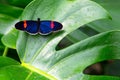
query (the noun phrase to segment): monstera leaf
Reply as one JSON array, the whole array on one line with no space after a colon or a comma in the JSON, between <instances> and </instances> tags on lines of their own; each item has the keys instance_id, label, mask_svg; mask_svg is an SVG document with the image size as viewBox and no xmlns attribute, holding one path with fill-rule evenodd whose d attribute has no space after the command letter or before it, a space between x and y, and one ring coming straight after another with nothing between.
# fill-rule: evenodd
<instances>
[{"instance_id":1,"label":"monstera leaf","mask_svg":"<svg viewBox=\"0 0 120 80\"><path fill-rule=\"evenodd\" d=\"M94 31L93 30L99 33L99 32L103 32L113 30L119 30L120 29L119 25L120 26L119 20L120 16L119 17L120 12L119 7L120 7L119 2L120 4L120 0L115 0L117 1L111 0L104 0L106 1L98 0L92 0L95 1L105 8L110 14L112 18L112 20L103 19L101 20L97 20L92 22L88 24L85 25L87 26L91 29L90 30ZM87 37L86 34L87 33L90 31L84 32L84 35L83 32L80 31L82 30L78 30L73 32L67 36L69 40L70 39L73 43L74 41L74 43L84 39ZM79 36L78 36L81 32L82 33L79 38ZM78 33L79 33L79 34L75 34Z\"/></svg>"},{"instance_id":2,"label":"monstera leaf","mask_svg":"<svg viewBox=\"0 0 120 80\"><path fill-rule=\"evenodd\" d=\"M19 64L13 60L12 59L8 59L11 64L6 63L6 65L4 62L4 66L0 66L0 78L7 80L13 79L18 80L111 80L109 79L115 80L119 80L120 78L116 77L104 76L99 76L87 75L83 73L84 69L90 65L104 60L113 59L119 59L120 57L119 53L120 51L119 46L120 41L118 36L120 35L120 31L113 31L102 33L100 34L86 39L61 50L56 50L56 47L59 42L66 36L77 29L81 26L88 23L99 19L110 18L109 14L100 6L96 3L92 1L88 0L34 0L25 8L22 14L21 19L22 20L37 20L37 18L41 18L41 20L53 20L61 22L63 25L63 30L46 36L39 35L31 35L27 33L20 31L18 36L16 48L21 62L21 64ZM6 58L1 57L0 60L2 60L6 59ZM0 64L3 64L3 60L2 62L1 61Z\"/></svg>"},{"instance_id":3,"label":"monstera leaf","mask_svg":"<svg viewBox=\"0 0 120 80\"><path fill-rule=\"evenodd\" d=\"M116 30L120 29L120 26L119 28L120 24L119 21L120 15L119 17L120 12L118 8L120 7L119 2L120 4L120 0L116 0L115 2L112 0L100 1L102 0L93 0L99 3L101 5L108 11L109 11L110 14L112 18L112 20L101 20L90 23L89 26L98 31L101 32L112 30Z\"/></svg>"}]
</instances>

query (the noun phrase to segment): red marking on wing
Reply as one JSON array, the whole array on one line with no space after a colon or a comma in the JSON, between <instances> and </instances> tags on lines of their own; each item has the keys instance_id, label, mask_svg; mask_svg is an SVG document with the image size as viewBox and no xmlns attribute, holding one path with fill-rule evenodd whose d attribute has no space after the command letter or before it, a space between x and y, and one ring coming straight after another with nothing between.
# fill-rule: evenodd
<instances>
[{"instance_id":1,"label":"red marking on wing","mask_svg":"<svg viewBox=\"0 0 120 80\"><path fill-rule=\"evenodd\" d=\"M50 27L53 28L55 27L53 26L55 26L53 21L51 21Z\"/></svg>"},{"instance_id":2,"label":"red marking on wing","mask_svg":"<svg viewBox=\"0 0 120 80\"><path fill-rule=\"evenodd\" d=\"M25 23L23 25L25 29L27 27L27 23L26 20L22 21Z\"/></svg>"}]
</instances>

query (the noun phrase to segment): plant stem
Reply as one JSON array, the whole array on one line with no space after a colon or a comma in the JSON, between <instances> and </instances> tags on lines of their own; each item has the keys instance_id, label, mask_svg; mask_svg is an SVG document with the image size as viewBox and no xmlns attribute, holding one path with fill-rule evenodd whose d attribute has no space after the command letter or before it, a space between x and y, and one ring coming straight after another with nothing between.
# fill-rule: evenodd
<instances>
[{"instance_id":1,"label":"plant stem","mask_svg":"<svg viewBox=\"0 0 120 80\"><path fill-rule=\"evenodd\" d=\"M6 56L9 48L7 47L5 47L3 54L3 56Z\"/></svg>"}]
</instances>

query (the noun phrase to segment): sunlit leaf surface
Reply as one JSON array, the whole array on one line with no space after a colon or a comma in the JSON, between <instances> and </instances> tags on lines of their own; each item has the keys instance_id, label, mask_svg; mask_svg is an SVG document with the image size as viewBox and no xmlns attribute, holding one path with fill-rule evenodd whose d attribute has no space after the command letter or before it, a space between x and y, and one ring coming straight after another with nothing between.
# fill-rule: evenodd
<instances>
[{"instance_id":1,"label":"sunlit leaf surface","mask_svg":"<svg viewBox=\"0 0 120 80\"><path fill-rule=\"evenodd\" d=\"M41 20L53 20L58 21L62 23L64 28L63 29L62 31L54 33L50 35L46 36L42 36L38 34L39 35L33 36L28 34L24 32L20 32L17 43L17 50L21 60L23 66L24 66L30 69L33 67L39 69L38 72L39 73L44 75L43 71L48 74L50 73L53 76L57 79L63 80L64 79L74 78L74 80L80 80L80 78L81 78L86 75L82 74L83 76L81 77L79 75L80 74L81 75L83 69L88 66L88 64L89 64L93 63L90 61L86 63L86 66L84 64L80 66L80 64L85 63L83 59L81 63L78 61L80 58L84 58L85 56L89 56L91 60L90 54L88 54L89 50L90 47L86 47L89 46L94 46L97 42L94 43L93 41L95 41L97 39L89 39L93 42L89 41L85 42L86 43L78 44L74 44L78 46L72 46L62 50L58 51L55 50L56 46L59 42L62 39L68 34L77 29L81 26L88 23L98 19L109 18L109 14L101 7L97 4L91 1L87 0L59 0L61 1L55 0L51 1L47 0L43 1L44 0L35 0L28 6L27 6L22 15L22 16L21 20L37 20L37 18L41 18ZM76 53L82 53L78 50L79 48L80 47L83 49L85 49L85 55L87 52L87 55L80 56L80 55ZM94 54L96 53L96 49L93 49ZM104 47L100 47L101 50ZM79 77L78 79L75 77ZM91 44L89 43L90 42L91 42ZM87 45L88 42L89 44Z\"/></svg>"}]
</instances>

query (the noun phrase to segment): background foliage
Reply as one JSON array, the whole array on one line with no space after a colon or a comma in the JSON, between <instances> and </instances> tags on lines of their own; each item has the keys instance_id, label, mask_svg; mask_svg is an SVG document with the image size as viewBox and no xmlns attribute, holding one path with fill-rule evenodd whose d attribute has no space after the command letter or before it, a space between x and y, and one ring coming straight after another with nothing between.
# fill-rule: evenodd
<instances>
[{"instance_id":1,"label":"background foliage","mask_svg":"<svg viewBox=\"0 0 120 80\"><path fill-rule=\"evenodd\" d=\"M119 25L119 5L119 1L114 2L113 0L105 0L107 1L96 0L92 1L88 0L32 0L0 0L0 36L1 40L0 45L1 56L0 57L0 79L5 80L9 80L13 79L18 80L119 80L119 77L111 76L100 75L98 76L94 75L90 75L83 73L86 68L91 65L95 63L100 62L105 60L118 59L120 58L120 41L119 34L120 36ZM58 21L62 23L64 27L62 31L46 36L39 35L31 35L21 31L16 30L14 27L15 23L20 20L37 20L38 16L43 20L54 20ZM100 7L101 4L104 8ZM59 41L61 43L58 45ZM97 3L93 2L96 1Z\"/></svg>"}]
</instances>

